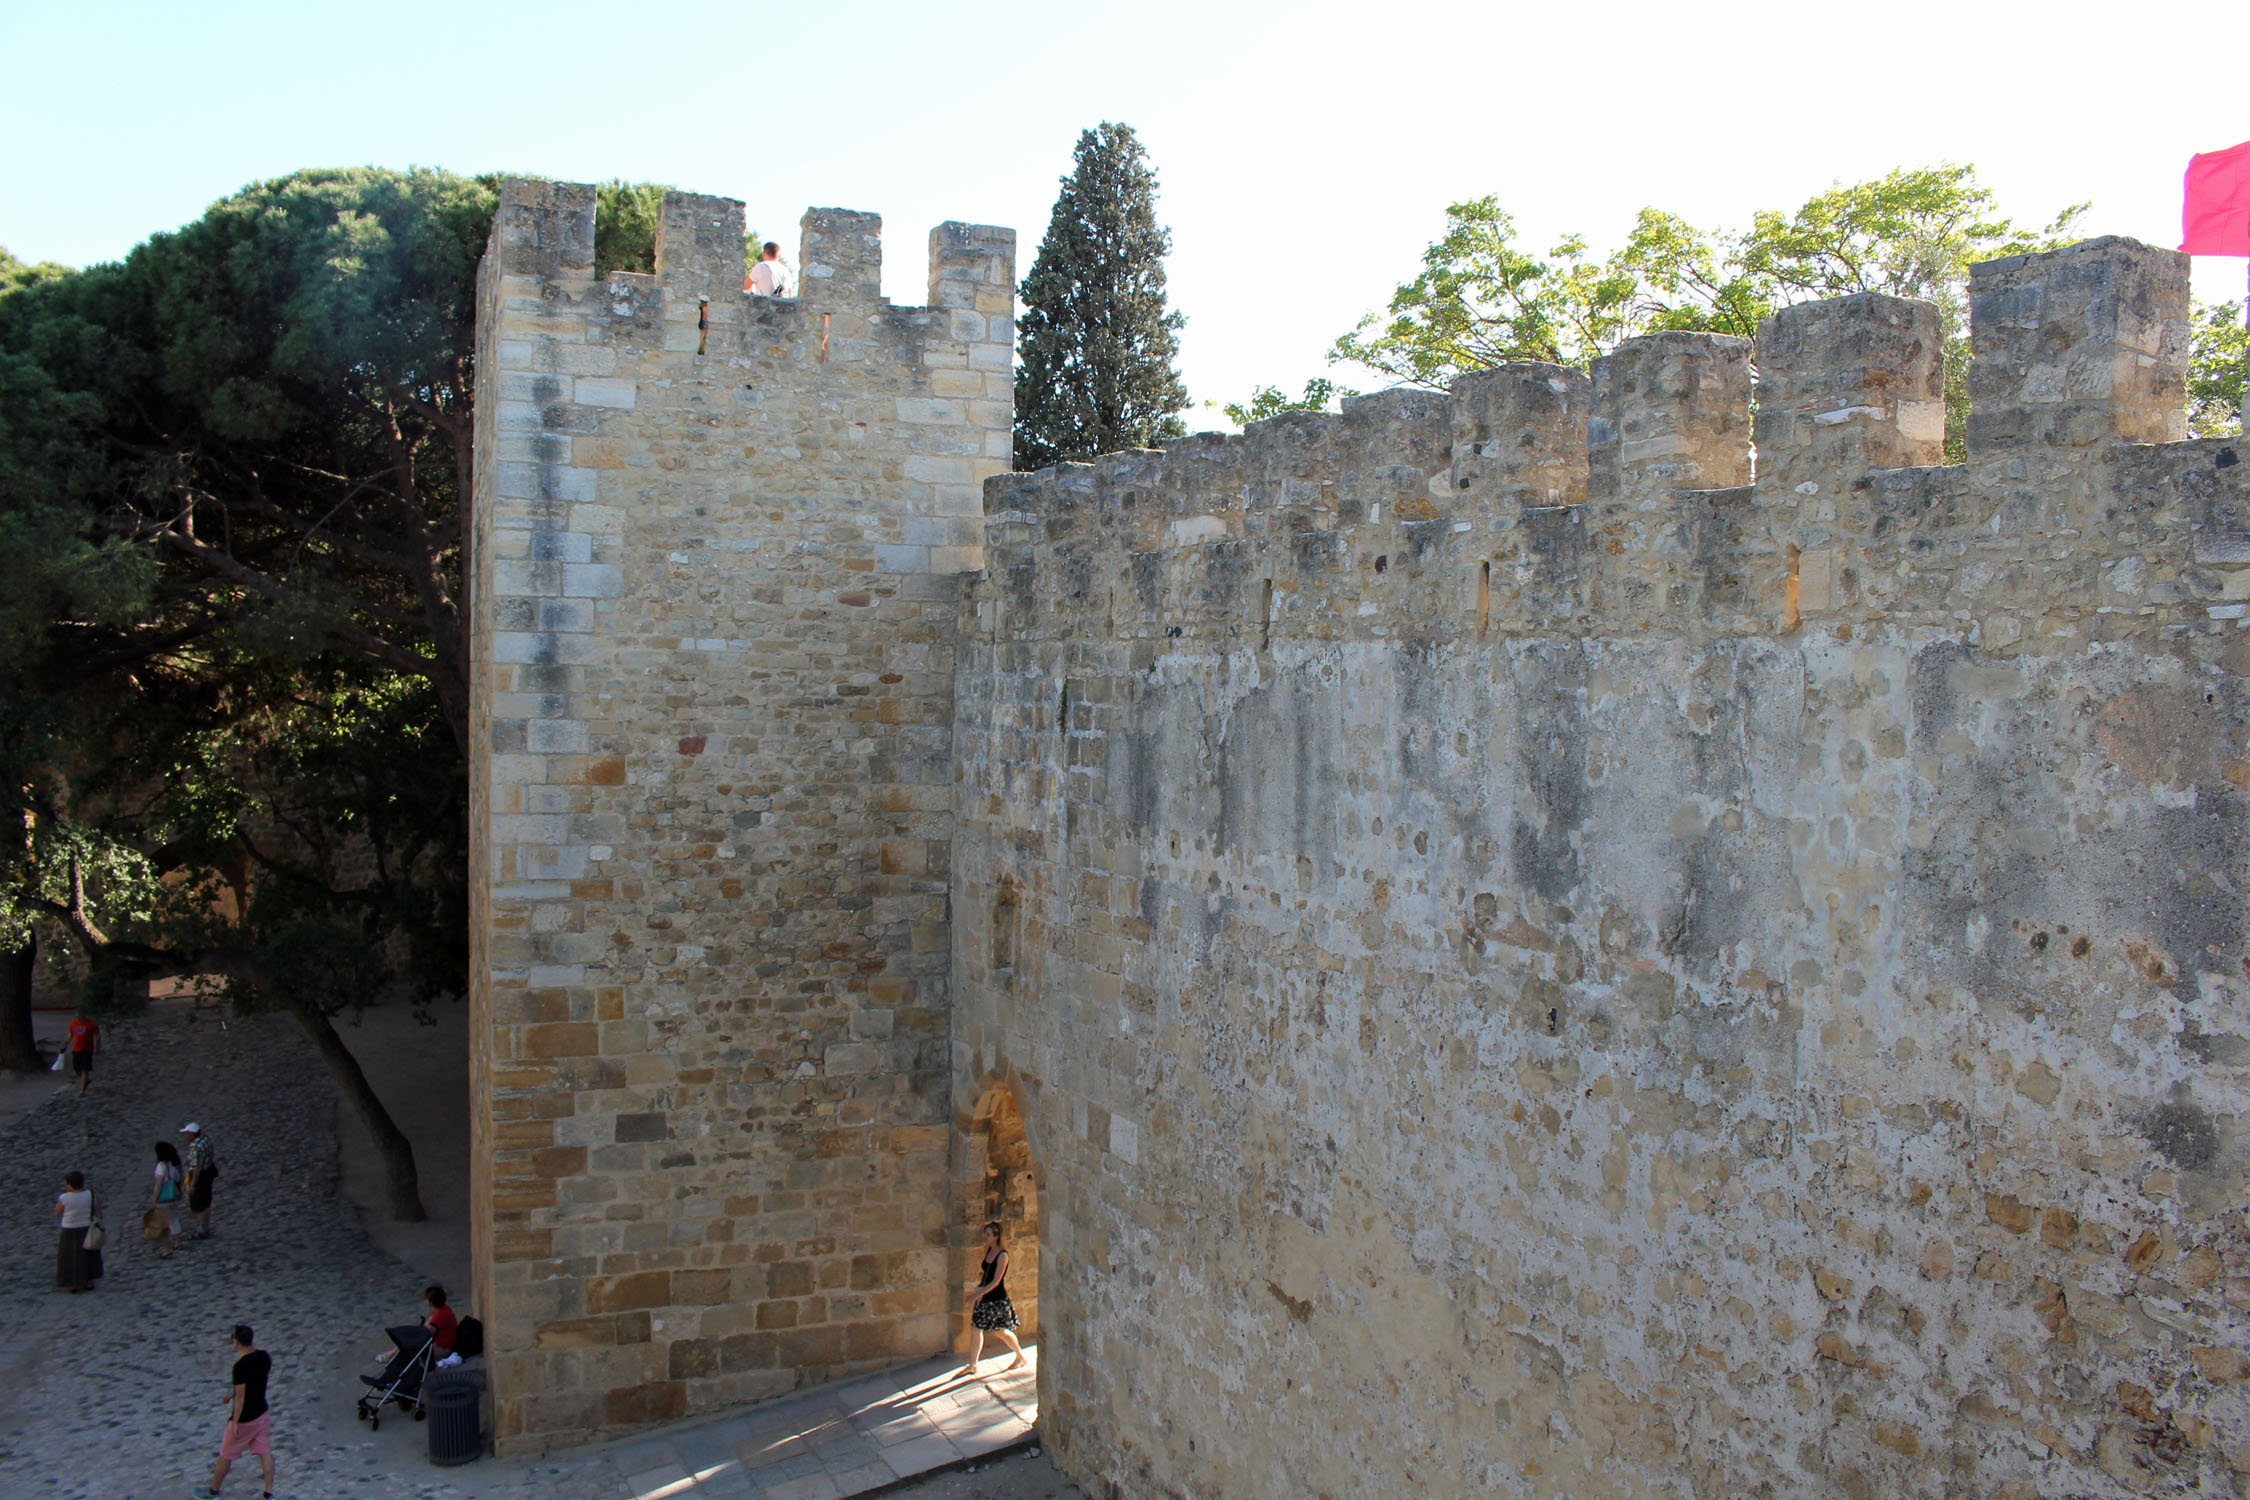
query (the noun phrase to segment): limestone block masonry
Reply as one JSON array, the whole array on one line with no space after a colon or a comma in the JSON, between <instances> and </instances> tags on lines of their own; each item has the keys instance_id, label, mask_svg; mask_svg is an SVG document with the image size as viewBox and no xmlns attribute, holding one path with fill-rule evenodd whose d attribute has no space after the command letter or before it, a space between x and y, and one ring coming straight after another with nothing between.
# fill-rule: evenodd
<instances>
[{"instance_id":1,"label":"limestone block masonry","mask_svg":"<svg viewBox=\"0 0 2250 1500\"><path fill-rule=\"evenodd\" d=\"M1338 1500L1369 1495L1976 1500L2250 1493L2250 447L2182 438L2186 259L2114 238L1975 268L1968 462L1941 465L1944 382L1934 309L1875 295L1789 308L1747 340L1672 333L1626 343L1587 372L1526 364L1028 476L1007 464L1012 242L1003 230L940 228L927 310L880 301L872 218L808 214L802 301L744 300L736 204L670 197L657 276L591 277L592 189L511 181L481 280L473 756L477 1263L502 1448L566 1442L937 1350L957 1328L979 1220L1011 1227L1024 1309L1039 1326L1042 1440L1100 1500Z\"/></svg>"},{"instance_id":2,"label":"limestone block masonry","mask_svg":"<svg viewBox=\"0 0 2250 1500\"><path fill-rule=\"evenodd\" d=\"M741 204L679 193L664 199L655 275L592 275L592 187L510 179L480 276L473 555L473 1081L476 1304L487 1320L498 1447L515 1452L727 1404L941 1350L948 1334L947 878L953 793L949 741L959 576L982 556L981 481L1010 463L1013 233L946 223L930 239L930 306L894 308L880 297L880 223L873 215L817 209L804 216L799 299L745 296Z\"/></svg>"},{"instance_id":3,"label":"limestone block masonry","mask_svg":"<svg viewBox=\"0 0 2250 1500\"><path fill-rule=\"evenodd\" d=\"M1522 364L1170 446L987 483L987 568L965 598L956 705L952 1061L957 1122L1000 1089L1018 1104L1039 1194L1042 1437L1090 1496L1246 1500L1366 1497L2067 1497L2250 1493L2250 931L2250 447L2182 439L2186 258L2121 240L1976 267L1968 462L1943 467L1941 342L1931 307L1872 295L1788 309L1747 340L1675 333L1626 343L1590 373Z\"/></svg>"}]
</instances>

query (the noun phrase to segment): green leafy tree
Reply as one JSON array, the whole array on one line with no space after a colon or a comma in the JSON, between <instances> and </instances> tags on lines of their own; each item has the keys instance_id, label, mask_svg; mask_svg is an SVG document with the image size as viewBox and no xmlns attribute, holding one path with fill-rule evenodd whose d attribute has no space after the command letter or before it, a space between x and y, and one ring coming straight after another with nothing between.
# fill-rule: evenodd
<instances>
[{"instance_id":1,"label":"green leafy tree","mask_svg":"<svg viewBox=\"0 0 2250 1500\"><path fill-rule=\"evenodd\" d=\"M1460 372L1517 359L1584 365L1627 338L1654 331L1702 330L1749 336L1762 318L1790 303L1871 291L1930 300L1940 309L1948 363L1948 454L1959 458L1966 414L1968 267L1976 261L2067 244L2085 205L2066 210L2043 229L2028 230L1997 214L1993 197L1968 166L1945 164L1829 189L1791 212L1760 211L1745 231L1707 231L1659 209L1643 208L1618 252L1597 261L1579 236L1566 237L1542 257L1517 246L1513 221L1491 196L1450 207L1446 233L1426 251L1422 272L1396 290L1386 313L1372 315L1335 343L1332 359L1361 363L1405 381L1440 386Z\"/></svg>"},{"instance_id":2,"label":"green leafy tree","mask_svg":"<svg viewBox=\"0 0 2250 1500\"><path fill-rule=\"evenodd\" d=\"M597 278L618 270L648 274L655 270L655 249L664 193L674 190L668 185L614 179L598 184L594 268ZM761 242L754 229L745 236L745 272L758 257Z\"/></svg>"},{"instance_id":3,"label":"green leafy tree","mask_svg":"<svg viewBox=\"0 0 2250 1500\"><path fill-rule=\"evenodd\" d=\"M1424 252L1422 272L1395 291L1386 314L1372 314L1335 343L1332 359L1358 363L1411 384L1442 386L1461 373L1514 361L1542 361L1582 365L1639 329L1635 315L1636 278L1593 261L1582 237L1565 237L1543 258L1518 247L1514 222L1491 195L1448 207L1446 233Z\"/></svg>"},{"instance_id":4,"label":"green leafy tree","mask_svg":"<svg viewBox=\"0 0 2250 1500\"><path fill-rule=\"evenodd\" d=\"M2250 331L2245 328L2242 303L2227 302L2214 305L2197 304L2192 317L2187 416L2191 431L2198 437L2229 437L2243 432L2246 365L2250 365Z\"/></svg>"},{"instance_id":5,"label":"green leafy tree","mask_svg":"<svg viewBox=\"0 0 2250 1500\"><path fill-rule=\"evenodd\" d=\"M652 274L655 262L655 244L666 185L615 179L598 184L594 260L595 275L600 278L615 270Z\"/></svg>"},{"instance_id":6,"label":"green leafy tree","mask_svg":"<svg viewBox=\"0 0 2250 1500\"><path fill-rule=\"evenodd\" d=\"M1032 468L1160 442L1186 431L1177 415L1188 403L1176 367L1181 316L1168 310L1163 256L1170 250L1170 234L1155 219L1156 178L1131 127L1107 122L1081 134L1034 264L1022 285L1016 400L1016 461Z\"/></svg>"},{"instance_id":7,"label":"green leafy tree","mask_svg":"<svg viewBox=\"0 0 2250 1500\"><path fill-rule=\"evenodd\" d=\"M113 1005L161 976L210 975L245 1009L279 1007L298 1017L385 1155L395 1215L421 1217L410 1149L335 1033L332 1014L392 989L418 999L463 988L467 665L459 604L464 503L470 487L473 276L495 205L493 184L439 172L309 171L251 186L176 233L156 235L120 263L64 275L12 276L0 304L0 394L33 419L0 423L0 529L37 540L11 552L6 567L57 570L70 583L11 587L1 623L17 646L0 677L0 786L24 832L0 841L0 943L43 927L83 951Z\"/></svg>"},{"instance_id":8,"label":"green leafy tree","mask_svg":"<svg viewBox=\"0 0 2250 1500\"><path fill-rule=\"evenodd\" d=\"M137 878L127 849L61 816L70 791L62 771L80 740L82 691L72 677L91 663L55 652L54 621L76 634L91 634L126 625L145 608L153 579L148 557L112 540L94 541L67 511L30 500L11 476L0 472L0 492L28 502L0 510L0 826L8 830L0 842L0 1068L30 1072L42 1066L32 1032L32 1000L39 950L38 918L68 898L72 872L121 889ZM9 395L6 362L0 361L0 402ZM18 422L38 419L17 406Z\"/></svg>"},{"instance_id":9,"label":"green leafy tree","mask_svg":"<svg viewBox=\"0 0 2250 1500\"><path fill-rule=\"evenodd\" d=\"M63 399L99 412L80 427L84 448L64 476L69 498L100 533L148 550L163 566L160 640L184 631L254 652L341 652L371 668L428 679L459 744L466 744L467 673L459 603L460 542L472 447L469 409L475 272L496 200L490 184L437 172L310 171L250 187L177 232L155 235L118 265L100 266L0 300L0 347L33 360Z\"/></svg>"},{"instance_id":10,"label":"green leafy tree","mask_svg":"<svg viewBox=\"0 0 2250 1500\"><path fill-rule=\"evenodd\" d=\"M114 850L61 822L57 806L68 794L57 768L77 739L74 711L85 679L102 671L101 639L132 624L148 608L155 572L151 555L90 527L72 492L97 462L87 453L81 432L101 414L98 401L58 390L35 361L15 349L0 347L0 543L0 823L7 831L0 839L0 1068L26 1072L42 1067L32 1031L32 998L39 954L38 916L44 903L63 898L70 870L95 870L97 881L114 872ZM53 284L70 274L53 265L27 266L0 250L0 316L17 293Z\"/></svg>"},{"instance_id":11,"label":"green leafy tree","mask_svg":"<svg viewBox=\"0 0 2250 1500\"><path fill-rule=\"evenodd\" d=\"M4 246L0 246L0 297L29 285L34 285L69 274L68 269L51 262L25 263L13 256Z\"/></svg>"},{"instance_id":12,"label":"green leafy tree","mask_svg":"<svg viewBox=\"0 0 2250 1500\"><path fill-rule=\"evenodd\" d=\"M1246 403L1225 403L1221 408L1229 420L1243 427L1288 411L1326 411L1341 398L1359 394L1324 378L1314 378L1307 381L1301 396L1293 398L1281 389L1271 386L1258 387Z\"/></svg>"}]
</instances>

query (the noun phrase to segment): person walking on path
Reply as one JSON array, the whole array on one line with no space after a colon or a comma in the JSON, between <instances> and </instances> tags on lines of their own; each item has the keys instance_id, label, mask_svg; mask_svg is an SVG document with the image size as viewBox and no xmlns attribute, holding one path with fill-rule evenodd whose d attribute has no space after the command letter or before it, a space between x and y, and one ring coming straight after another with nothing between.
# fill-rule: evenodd
<instances>
[{"instance_id":1,"label":"person walking on path","mask_svg":"<svg viewBox=\"0 0 2250 1500\"><path fill-rule=\"evenodd\" d=\"M178 1152L170 1142L159 1141L154 1144L155 1162L150 1205L143 1218L144 1238L153 1242L159 1258L171 1258L177 1248L179 1204L183 1196L183 1170Z\"/></svg>"},{"instance_id":2,"label":"person walking on path","mask_svg":"<svg viewBox=\"0 0 2250 1500\"><path fill-rule=\"evenodd\" d=\"M267 1387L271 1369L271 1356L255 1348L251 1326L237 1324L231 1332L235 1357L231 1372L230 1413L217 1462L208 1488L199 1492L199 1500L217 1500L232 1462L248 1454L255 1454L260 1462L266 1500L272 1500L275 1468L271 1450Z\"/></svg>"},{"instance_id":3,"label":"person walking on path","mask_svg":"<svg viewBox=\"0 0 2250 1500\"><path fill-rule=\"evenodd\" d=\"M56 1197L55 1210L59 1225L56 1276L56 1288L76 1294L90 1290L92 1280L100 1275L98 1264L99 1249L88 1250L84 1242L101 1210L98 1197L88 1188L82 1172L70 1171L64 1175L64 1190Z\"/></svg>"},{"instance_id":4,"label":"person walking on path","mask_svg":"<svg viewBox=\"0 0 2250 1500\"><path fill-rule=\"evenodd\" d=\"M96 1022L81 1014L70 1021L68 1029L68 1048L71 1060L71 1066L77 1077L79 1094L82 1098L89 1087L93 1071L94 1056L100 1045L100 1028Z\"/></svg>"},{"instance_id":5,"label":"person walking on path","mask_svg":"<svg viewBox=\"0 0 2250 1500\"><path fill-rule=\"evenodd\" d=\"M1004 1247L1002 1225L994 1220L983 1228L984 1255L980 1270L980 1285L968 1294L971 1306L972 1342L964 1374L975 1374L986 1332L994 1333L1016 1355L1006 1370L1018 1369L1027 1363L1015 1333L1019 1321L1006 1289L1005 1278L1009 1257Z\"/></svg>"},{"instance_id":6,"label":"person walking on path","mask_svg":"<svg viewBox=\"0 0 2250 1500\"><path fill-rule=\"evenodd\" d=\"M218 1166L210 1137L197 1122L192 1121L180 1128L180 1134L189 1137L185 1164L188 1209L195 1217L196 1226L191 1238L202 1241L211 1237L210 1222L213 1185L218 1175Z\"/></svg>"}]
</instances>

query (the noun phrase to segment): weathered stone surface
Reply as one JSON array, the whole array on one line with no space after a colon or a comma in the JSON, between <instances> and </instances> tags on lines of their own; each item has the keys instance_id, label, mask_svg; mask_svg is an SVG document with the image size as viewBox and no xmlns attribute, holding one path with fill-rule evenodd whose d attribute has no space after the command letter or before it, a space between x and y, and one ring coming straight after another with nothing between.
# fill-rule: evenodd
<instances>
[{"instance_id":1,"label":"weathered stone surface","mask_svg":"<svg viewBox=\"0 0 2250 1500\"><path fill-rule=\"evenodd\" d=\"M1537 365L1034 475L1003 474L1009 301L998 232L949 225L934 236L930 310L882 308L867 216L809 215L803 304L697 303L677 274L589 280L584 188L513 184L494 234L481 494L477 774L480 1255L504 1443L551 1442L935 1349L961 1323L977 1223L1010 1227L1018 1308L1043 1331L1041 1430L1073 1477L1102 1495L2026 1496L2228 1492L2250 1446L2242 1211L2250 1056L2250 553L2239 443L2171 441L2186 296L2178 257L2114 239L1978 269L1970 463L1932 466L1941 379L1928 307L1870 296L1788 310L1746 341L1676 334L1626 345L1587 378ZM665 233L715 276L735 221L722 199L668 205ZM1766 374L1752 471L1751 358ZM963 586L914 571L982 561Z\"/></svg>"},{"instance_id":2,"label":"weathered stone surface","mask_svg":"<svg viewBox=\"0 0 2250 1500\"><path fill-rule=\"evenodd\" d=\"M931 308L895 308L879 297L880 220L837 209L806 215L801 299L774 302L742 294L742 206L717 197L667 195L654 276L591 277L591 187L512 179L505 187L481 286L478 494L472 584L476 661L473 758L476 1263L501 1447L532 1448L729 1403L942 1348L947 1330L946 891L952 800L948 748L958 568L977 565L976 483L1008 466L1013 235L947 224L931 237ZM887 1269L878 1285L854 1285L853 1268L873 1256Z\"/></svg>"},{"instance_id":3,"label":"weathered stone surface","mask_svg":"<svg viewBox=\"0 0 2250 1500\"><path fill-rule=\"evenodd\" d=\"M1133 462L990 481L988 572L971 591L957 692L953 1061L956 1099L1020 1097L1042 1197L1043 1432L1075 1479L1106 1494L1886 1495L2227 1493L2250 1430L2239 1295L2250 1023L2250 714L2242 617L2238 443L2116 441L2171 435L2184 285L2169 253L2101 241L1978 271L1980 402L2001 402L1964 469L1926 466L1943 382L1928 308L1871 297L1790 310L1766 328L1758 473L1748 470L1746 348L1706 337L1629 345L1584 387L1529 366L1468 378L1456 393L1451 505L1352 509L1344 476L1429 469L1418 414L1291 418ZM1590 425L1590 479L1557 442Z\"/></svg>"}]
</instances>

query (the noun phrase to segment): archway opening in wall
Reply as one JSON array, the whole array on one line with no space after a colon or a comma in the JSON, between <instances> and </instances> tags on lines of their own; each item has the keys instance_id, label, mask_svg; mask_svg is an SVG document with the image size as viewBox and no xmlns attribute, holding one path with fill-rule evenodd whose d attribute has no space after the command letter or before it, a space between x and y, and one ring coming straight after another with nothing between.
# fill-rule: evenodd
<instances>
[{"instance_id":1,"label":"archway opening in wall","mask_svg":"<svg viewBox=\"0 0 2250 1500\"><path fill-rule=\"evenodd\" d=\"M1027 1345L1035 1341L1039 1328L1039 1189L1024 1122L1014 1091L1004 1082L996 1082L984 1091L970 1120L964 1140L956 1230L958 1284L965 1289L976 1285L982 1257L982 1225L998 1220L1009 1257L1005 1283L1019 1319L1017 1338ZM965 1351L970 1334L969 1311L964 1298L954 1308L955 1349ZM985 1356L1003 1352L996 1340L986 1340Z\"/></svg>"}]
</instances>

